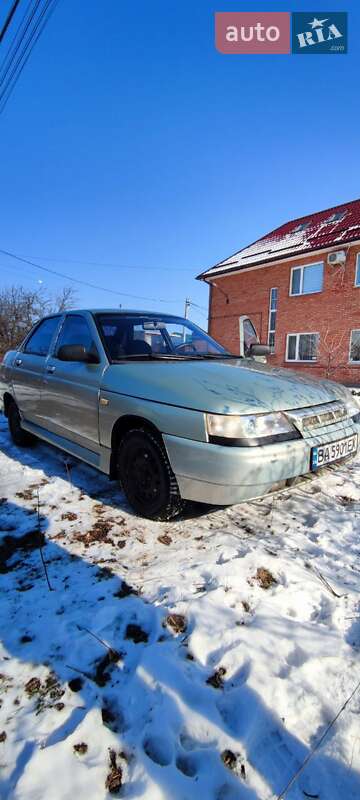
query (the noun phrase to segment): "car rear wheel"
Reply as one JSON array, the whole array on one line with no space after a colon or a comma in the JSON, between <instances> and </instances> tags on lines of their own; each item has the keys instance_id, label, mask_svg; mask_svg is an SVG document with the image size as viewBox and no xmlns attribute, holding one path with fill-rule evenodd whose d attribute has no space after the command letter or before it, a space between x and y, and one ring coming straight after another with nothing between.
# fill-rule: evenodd
<instances>
[{"instance_id":1,"label":"car rear wheel","mask_svg":"<svg viewBox=\"0 0 360 800\"><path fill-rule=\"evenodd\" d=\"M36 438L26 431L24 431L21 425L21 418L19 410L15 402L14 401L10 403L7 414L8 418L8 425L11 437L14 443L18 446L22 447L31 446Z\"/></svg>"},{"instance_id":2,"label":"car rear wheel","mask_svg":"<svg viewBox=\"0 0 360 800\"><path fill-rule=\"evenodd\" d=\"M134 429L125 433L118 448L117 459L118 475L121 485L130 504L136 512L145 517L155 520L169 520L180 513L185 504L181 497L175 475L172 470L162 441L153 433L144 429Z\"/></svg>"}]
</instances>

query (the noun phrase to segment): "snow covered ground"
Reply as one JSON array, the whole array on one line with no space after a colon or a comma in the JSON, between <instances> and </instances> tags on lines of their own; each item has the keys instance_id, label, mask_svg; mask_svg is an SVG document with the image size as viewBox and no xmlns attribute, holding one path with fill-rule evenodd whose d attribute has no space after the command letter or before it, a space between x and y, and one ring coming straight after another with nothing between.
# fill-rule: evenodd
<instances>
[{"instance_id":1,"label":"snow covered ground","mask_svg":"<svg viewBox=\"0 0 360 800\"><path fill-rule=\"evenodd\" d=\"M266 800L277 798L360 679L360 461L337 467L295 491L225 510L193 509L186 518L170 523L151 523L133 515L113 482L44 444L22 452L10 443L5 419L0 416L0 638L0 797L4 800L101 800L118 791L120 797L153 800ZM360 797L360 690L337 721L319 750L285 796L291 800L313 797L323 800L350 800ZM38 493L44 544L41 553L37 517ZM45 560L52 592L48 587L40 553Z\"/></svg>"}]
</instances>

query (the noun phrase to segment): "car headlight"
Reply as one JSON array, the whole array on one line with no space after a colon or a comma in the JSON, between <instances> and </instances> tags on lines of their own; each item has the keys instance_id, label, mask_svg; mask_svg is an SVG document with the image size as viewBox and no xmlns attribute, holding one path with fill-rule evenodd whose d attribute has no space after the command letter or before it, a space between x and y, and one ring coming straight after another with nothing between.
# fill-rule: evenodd
<instances>
[{"instance_id":1,"label":"car headlight","mask_svg":"<svg viewBox=\"0 0 360 800\"><path fill-rule=\"evenodd\" d=\"M301 435L281 412L264 414L244 415L239 416L235 415L206 414L206 424L210 443L239 446L256 446L273 442L301 438Z\"/></svg>"},{"instance_id":2,"label":"car headlight","mask_svg":"<svg viewBox=\"0 0 360 800\"><path fill-rule=\"evenodd\" d=\"M352 397L345 401L346 412L348 417L353 417L351 418L357 417L360 413L360 397L354 394Z\"/></svg>"}]
</instances>

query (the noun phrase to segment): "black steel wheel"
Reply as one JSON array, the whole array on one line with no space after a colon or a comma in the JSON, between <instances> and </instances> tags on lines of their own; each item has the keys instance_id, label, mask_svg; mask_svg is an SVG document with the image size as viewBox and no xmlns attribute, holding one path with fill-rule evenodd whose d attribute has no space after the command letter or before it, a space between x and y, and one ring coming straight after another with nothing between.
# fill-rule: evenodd
<instances>
[{"instance_id":1,"label":"black steel wheel","mask_svg":"<svg viewBox=\"0 0 360 800\"><path fill-rule=\"evenodd\" d=\"M134 429L125 433L119 445L117 457L118 476L122 487L130 504L136 512L145 517L156 520L168 520L174 517L181 511L185 504L181 498L176 478L172 470L162 441L153 433L144 429Z\"/></svg>"},{"instance_id":2,"label":"black steel wheel","mask_svg":"<svg viewBox=\"0 0 360 800\"><path fill-rule=\"evenodd\" d=\"M34 442L34 437L26 431L24 431L21 425L21 418L19 410L15 402L14 401L10 403L7 414L8 420L8 425L11 437L14 443L18 446L22 447L31 446Z\"/></svg>"}]
</instances>

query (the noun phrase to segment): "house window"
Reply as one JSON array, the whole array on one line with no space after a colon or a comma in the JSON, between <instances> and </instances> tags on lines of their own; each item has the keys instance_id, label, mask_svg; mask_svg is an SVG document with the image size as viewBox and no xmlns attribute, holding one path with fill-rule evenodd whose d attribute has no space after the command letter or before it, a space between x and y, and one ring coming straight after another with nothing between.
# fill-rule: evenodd
<instances>
[{"instance_id":1,"label":"house window","mask_svg":"<svg viewBox=\"0 0 360 800\"><path fill-rule=\"evenodd\" d=\"M356 329L351 331L350 342L350 353L349 358L350 362L355 363L360 363L360 330Z\"/></svg>"},{"instance_id":2,"label":"house window","mask_svg":"<svg viewBox=\"0 0 360 800\"><path fill-rule=\"evenodd\" d=\"M344 211L340 212L335 212L326 220L324 221L329 222L337 222L342 220L346 216L346 212Z\"/></svg>"},{"instance_id":3,"label":"house window","mask_svg":"<svg viewBox=\"0 0 360 800\"><path fill-rule=\"evenodd\" d=\"M271 288L270 291L269 310L268 333L268 343L271 349L271 352L274 353L275 349L275 336L276 324L277 308L278 288Z\"/></svg>"},{"instance_id":4,"label":"house window","mask_svg":"<svg viewBox=\"0 0 360 800\"><path fill-rule=\"evenodd\" d=\"M315 293L322 291L323 283L323 262L316 263L304 266L292 268L291 272L290 291L290 295L292 296Z\"/></svg>"},{"instance_id":5,"label":"house window","mask_svg":"<svg viewBox=\"0 0 360 800\"><path fill-rule=\"evenodd\" d=\"M287 345L286 360L290 361L311 362L316 361L319 338L319 333L298 333L296 334L288 334L287 339Z\"/></svg>"},{"instance_id":6,"label":"house window","mask_svg":"<svg viewBox=\"0 0 360 800\"><path fill-rule=\"evenodd\" d=\"M356 262L355 281L355 286L360 286L360 253L357 254Z\"/></svg>"},{"instance_id":7,"label":"house window","mask_svg":"<svg viewBox=\"0 0 360 800\"><path fill-rule=\"evenodd\" d=\"M299 224L294 228L293 233L301 232L301 231L305 230L309 227L310 223L308 222L304 222Z\"/></svg>"}]
</instances>

